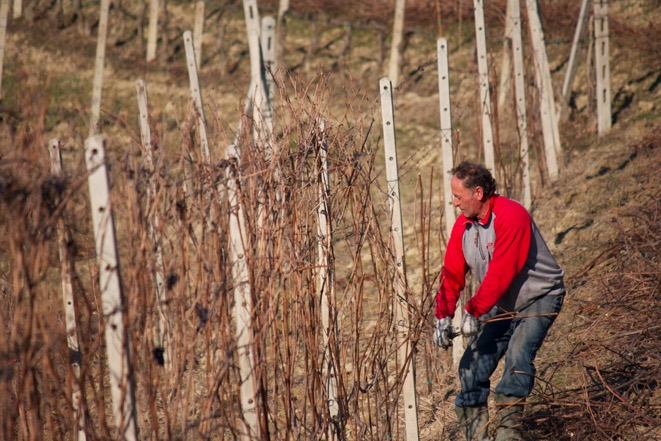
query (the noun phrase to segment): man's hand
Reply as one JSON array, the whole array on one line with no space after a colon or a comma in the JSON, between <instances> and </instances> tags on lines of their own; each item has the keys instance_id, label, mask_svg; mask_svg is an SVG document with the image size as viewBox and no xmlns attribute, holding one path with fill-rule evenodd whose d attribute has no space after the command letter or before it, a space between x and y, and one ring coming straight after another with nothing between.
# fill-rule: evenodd
<instances>
[{"instance_id":1,"label":"man's hand","mask_svg":"<svg viewBox=\"0 0 661 441\"><path fill-rule=\"evenodd\" d=\"M444 349L447 349L452 346L452 339L454 332L452 324L452 320L450 317L446 317L442 319L437 319L437 326L433 336L434 343L438 346Z\"/></svg>"},{"instance_id":2,"label":"man's hand","mask_svg":"<svg viewBox=\"0 0 661 441\"><path fill-rule=\"evenodd\" d=\"M478 319L469 313L465 311L462 321L461 329L463 336L468 337L473 336L477 334L479 329L479 324Z\"/></svg>"}]
</instances>

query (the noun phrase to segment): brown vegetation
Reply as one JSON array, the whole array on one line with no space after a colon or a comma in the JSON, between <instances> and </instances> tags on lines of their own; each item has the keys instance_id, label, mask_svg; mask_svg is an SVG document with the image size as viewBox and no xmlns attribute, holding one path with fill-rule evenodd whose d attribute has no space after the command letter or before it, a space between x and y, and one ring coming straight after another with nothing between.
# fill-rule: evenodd
<instances>
[{"instance_id":1,"label":"brown vegetation","mask_svg":"<svg viewBox=\"0 0 661 441\"><path fill-rule=\"evenodd\" d=\"M105 134L119 244L125 320L135 383L140 439L236 439L241 432L231 253L226 232L233 209L226 199L228 183L240 176L240 193L246 213L245 239L254 307L254 334L261 426L272 439L324 439L330 425L343 424L347 439L404 439L403 413L398 404L403 376L398 366L392 278L394 265L390 236L376 80L382 73L384 39L389 30L394 3L292 0L285 57L277 77L275 141L266 146L252 138L251 119L241 112L249 75L241 2L219 2L208 10L208 54L201 71L212 150L211 163L202 163L190 111L181 32L190 27L191 2L168 1L170 18L157 63L145 64L139 5L114 1L101 126ZM557 183L545 182L539 169L534 169L534 216L566 273L569 292L564 309L538 357L538 381L526 413L526 428L535 439L659 439L661 423L659 313L661 212L657 194L661 166L659 114L661 32L650 25L659 19L658 1L613 4L611 23L614 128L601 139L595 133L592 79L583 71L578 74L570 115L562 128L566 162ZM84 1L82 10L57 10L58 2L34 2L23 20L10 20L0 116L0 381L2 439L72 439L72 358L80 361L88 440L117 438L110 400L100 293L82 147L86 134L98 4ZM408 0L409 47L395 103L409 283L409 335L415 346L421 439L457 439L452 407L458 381L447 354L430 345L433 299L444 245L434 44L437 33L437 4L451 43L451 77L456 157L480 160L472 40L472 1ZM336 327L330 353L337 369L342 418L334 422L327 411L317 266L320 119L325 119L330 171ZM578 7L576 2L562 0L542 5L556 86L561 83ZM69 233L80 353L69 353L63 315L56 227L63 220ZM172 347L172 370L165 370L163 349L156 341L155 244L147 220L159 213ZM499 109L502 192L516 196L519 162L510 109ZM155 171L146 166L136 122L135 79L145 78L150 94L151 125L157 161ZM491 49L498 51L506 1L494 1L486 9ZM63 140L64 177L51 177L45 143L54 136ZM227 160L224 153L243 118L240 161ZM536 114L530 111L531 143L541 145ZM258 2L263 12L277 10L277 1ZM318 14L328 18L320 28L311 24Z\"/></svg>"}]
</instances>

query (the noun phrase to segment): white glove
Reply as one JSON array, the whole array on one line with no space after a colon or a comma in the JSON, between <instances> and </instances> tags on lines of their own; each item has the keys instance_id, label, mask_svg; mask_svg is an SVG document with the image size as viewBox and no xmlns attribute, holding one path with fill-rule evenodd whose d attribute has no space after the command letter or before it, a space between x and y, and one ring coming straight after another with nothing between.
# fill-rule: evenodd
<instances>
[{"instance_id":1,"label":"white glove","mask_svg":"<svg viewBox=\"0 0 661 441\"><path fill-rule=\"evenodd\" d=\"M461 329L463 336L468 337L473 336L477 334L479 329L479 324L478 319L469 313L465 311L462 321Z\"/></svg>"},{"instance_id":2,"label":"white glove","mask_svg":"<svg viewBox=\"0 0 661 441\"><path fill-rule=\"evenodd\" d=\"M435 344L443 349L447 349L452 346L452 338L454 333L454 329L452 325L452 320L450 317L446 317L442 319L437 319L437 326L434 332L433 339Z\"/></svg>"}]
</instances>

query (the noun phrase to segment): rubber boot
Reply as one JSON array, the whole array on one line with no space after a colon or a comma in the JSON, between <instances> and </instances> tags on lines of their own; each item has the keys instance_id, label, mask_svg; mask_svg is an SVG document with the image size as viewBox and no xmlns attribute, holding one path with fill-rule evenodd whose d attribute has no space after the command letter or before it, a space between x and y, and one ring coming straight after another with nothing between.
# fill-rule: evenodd
<instances>
[{"instance_id":1,"label":"rubber boot","mask_svg":"<svg viewBox=\"0 0 661 441\"><path fill-rule=\"evenodd\" d=\"M495 441L525 441L526 439L522 432L522 419L524 407L524 398L510 396L499 394L495 394L495 400L498 413L496 436Z\"/></svg>"},{"instance_id":2,"label":"rubber boot","mask_svg":"<svg viewBox=\"0 0 661 441\"><path fill-rule=\"evenodd\" d=\"M483 405L470 407L456 407L455 409L459 423L465 435L467 441L489 441L488 432L488 427L489 417L487 405Z\"/></svg>"}]
</instances>

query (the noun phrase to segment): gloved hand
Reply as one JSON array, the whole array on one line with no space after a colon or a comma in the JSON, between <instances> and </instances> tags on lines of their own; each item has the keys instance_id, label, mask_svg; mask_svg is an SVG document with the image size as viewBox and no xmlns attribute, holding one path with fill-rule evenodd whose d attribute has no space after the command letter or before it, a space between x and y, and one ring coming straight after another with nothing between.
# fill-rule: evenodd
<instances>
[{"instance_id":1,"label":"gloved hand","mask_svg":"<svg viewBox=\"0 0 661 441\"><path fill-rule=\"evenodd\" d=\"M477 334L479 329L479 324L478 319L469 313L465 311L462 321L461 329L463 336L468 337L472 336Z\"/></svg>"},{"instance_id":2,"label":"gloved hand","mask_svg":"<svg viewBox=\"0 0 661 441\"><path fill-rule=\"evenodd\" d=\"M434 332L433 339L435 344L443 349L447 349L452 346L452 337L454 333L454 329L452 325L452 320L450 317L446 317L442 319L437 319L437 326Z\"/></svg>"}]
</instances>

